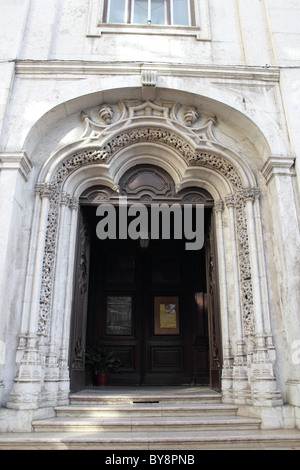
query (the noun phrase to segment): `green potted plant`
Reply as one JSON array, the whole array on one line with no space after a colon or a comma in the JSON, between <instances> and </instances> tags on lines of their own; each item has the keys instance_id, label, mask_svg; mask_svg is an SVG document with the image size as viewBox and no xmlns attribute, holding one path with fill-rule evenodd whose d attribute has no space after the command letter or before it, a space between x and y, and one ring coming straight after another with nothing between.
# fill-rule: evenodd
<instances>
[{"instance_id":1,"label":"green potted plant","mask_svg":"<svg viewBox=\"0 0 300 470\"><path fill-rule=\"evenodd\" d=\"M96 377L96 381L97 385L107 385L108 381L109 374L112 372L117 372L119 368L122 364L121 360L114 355L114 351L108 348L101 346L89 346L86 350L85 356L86 360L86 364L90 364Z\"/></svg>"}]
</instances>

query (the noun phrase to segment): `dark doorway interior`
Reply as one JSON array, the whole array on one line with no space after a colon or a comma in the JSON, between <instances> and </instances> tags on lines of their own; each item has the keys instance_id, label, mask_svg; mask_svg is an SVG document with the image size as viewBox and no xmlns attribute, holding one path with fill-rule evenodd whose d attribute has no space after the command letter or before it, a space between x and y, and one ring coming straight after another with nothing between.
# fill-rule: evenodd
<instances>
[{"instance_id":1,"label":"dark doorway interior","mask_svg":"<svg viewBox=\"0 0 300 470\"><path fill-rule=\"evenodd\" d=\"M159 385L210 384L209 345L209 325L208 321L205 247L198 251L186 251L185 240L150 240L148 248L141 248L139 240L99 240L96 235L96 207L84 207L83 210L91 228L90 257L86 344L99 344L112 348L124 364L120 374L111 374L110 385ZM210 220L211 209L207 209L205 219ZM91 384L91 377L87 374L87 384Z\"/></svg>"}]
</instances>

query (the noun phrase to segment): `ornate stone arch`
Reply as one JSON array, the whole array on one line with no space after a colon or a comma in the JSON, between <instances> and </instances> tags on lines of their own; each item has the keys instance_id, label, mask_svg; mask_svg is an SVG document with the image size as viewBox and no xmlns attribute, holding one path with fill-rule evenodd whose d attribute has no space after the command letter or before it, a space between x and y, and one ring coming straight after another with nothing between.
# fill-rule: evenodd
<instances>
[{"instance_id":1,"label":"ornate stone arch","mask_svg":"<svg viewBox=\"0 0 300 470\"><path fill-rule=\"evenodd\" d=\"M177 191L198 180L200 173L214 189L216 214L222 264L222 301L226 340L223 376L223 395L229 401L279 403L280 399L269 355L272 344L266 342L270 335L267 312L262 311L262 297L265 287L261 285L264 275L262 265L257 257L256 242L261 233L254 216L259 212L259 190L252 170L239 155L221 145L214 137L213 128L215 122L212 117L203 123L195 109L181 106L176 103L124 102L113 105L102 105L97 120L82 112L82 118L85 127L80 140L53 154L42 168L36 187L36 203L35 218L40 228L33 234L32 243L37 245L33 278L28 277L28 289L31 293L28 332L21 337L22 348L24 353L15 382L10 407L20 407L19 393L21 389L28 407L40 406L42 381L46 391L42 401L65 401L69 389L67 361L72 281L72 257L74 253L78 200L83 190L94 183L103 184L118 194L120 178L129 166L145 161L154 162L173 174ZM232 275L235 291L235 345L229 327L230 307L226 298L226 269L222 215L226 208L232 254ZM60 327L60 338L56 334L59 313L65 316ZM63 267L64 248L68 248L67 267ZM56 342L60 342L61 356L56 355ZM67 294L63 305L60 300L63 288ZM25 376L29 390L23 393ZM44 347L47 340L51 346ZM245 338L248 342L245 350Z\"/></svg>"}]
</instances>

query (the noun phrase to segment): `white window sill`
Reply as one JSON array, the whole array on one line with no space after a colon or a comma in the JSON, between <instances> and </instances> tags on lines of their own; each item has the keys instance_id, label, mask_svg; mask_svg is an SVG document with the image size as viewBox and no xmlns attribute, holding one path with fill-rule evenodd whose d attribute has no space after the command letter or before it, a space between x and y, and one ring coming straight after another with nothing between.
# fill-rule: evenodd
<instances>
[{"instance_id":1,"label":"white window sill","mask_svg":"<svg viewBox=\"0 0 300 470\"><path fill-rule=\"evenodd\" d=\"M99 23L92 31L90 30L87 34L88 37L100 37L104 34L123 34L152 35L175 36L189 36L194 37L198 40L205 41L211 41L210 35L203 31L197 26L180 26L158 25L147 25L125 24L111 24Z\"/></svg>"}]
</instances>

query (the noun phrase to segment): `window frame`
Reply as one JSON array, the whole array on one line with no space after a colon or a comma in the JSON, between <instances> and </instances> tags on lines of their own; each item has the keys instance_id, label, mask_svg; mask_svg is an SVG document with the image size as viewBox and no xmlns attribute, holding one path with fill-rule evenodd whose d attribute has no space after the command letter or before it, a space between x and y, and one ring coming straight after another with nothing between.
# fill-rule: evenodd
<instances>
[{"instance_id":1,"label":"window frame","mask_svg":"<svg viewBox=\"0 0 300 470\"><path fill-rule=\"evenodd\" d=\"M159 27L170 26L185 27L196 26L195 15L195 11L194 6L195 0L187 0L188 7L189 23L188 25L178 24L173 24L173 4L174 0L164 0L165 6L165 23L162 24L152 23L151 18L151 0L147 0L148 2L148 22L143 24L134 22L134 4L135 0L126 0L124 15L124 22L120 23L109 22L109 9L111 0L103 0L103 10L102 23L112 25L116 24L129 25L141 26L145 25L152 26L161 26Z\"/></svg>"},{"instance_id":2,"label":"window frame","mask_svg":"<svg viewBox=\"0 0 300 470\"><path fill-rule=\"evenodd\" d=\"M182 25L163 25L147 24L143 25L127 23L107 23L103 22L107 14L107 0L90 0L89 3L88 22L87 31L87 37L100 37L104 34L139 34L173 36L189 36L193 37L197 40L204 41L211 41L211 36L209 18L209 11L208 0L189 0L194 2L193 8L194 12L194 24L190 26Z\"/></svg>"}]
</instances>

